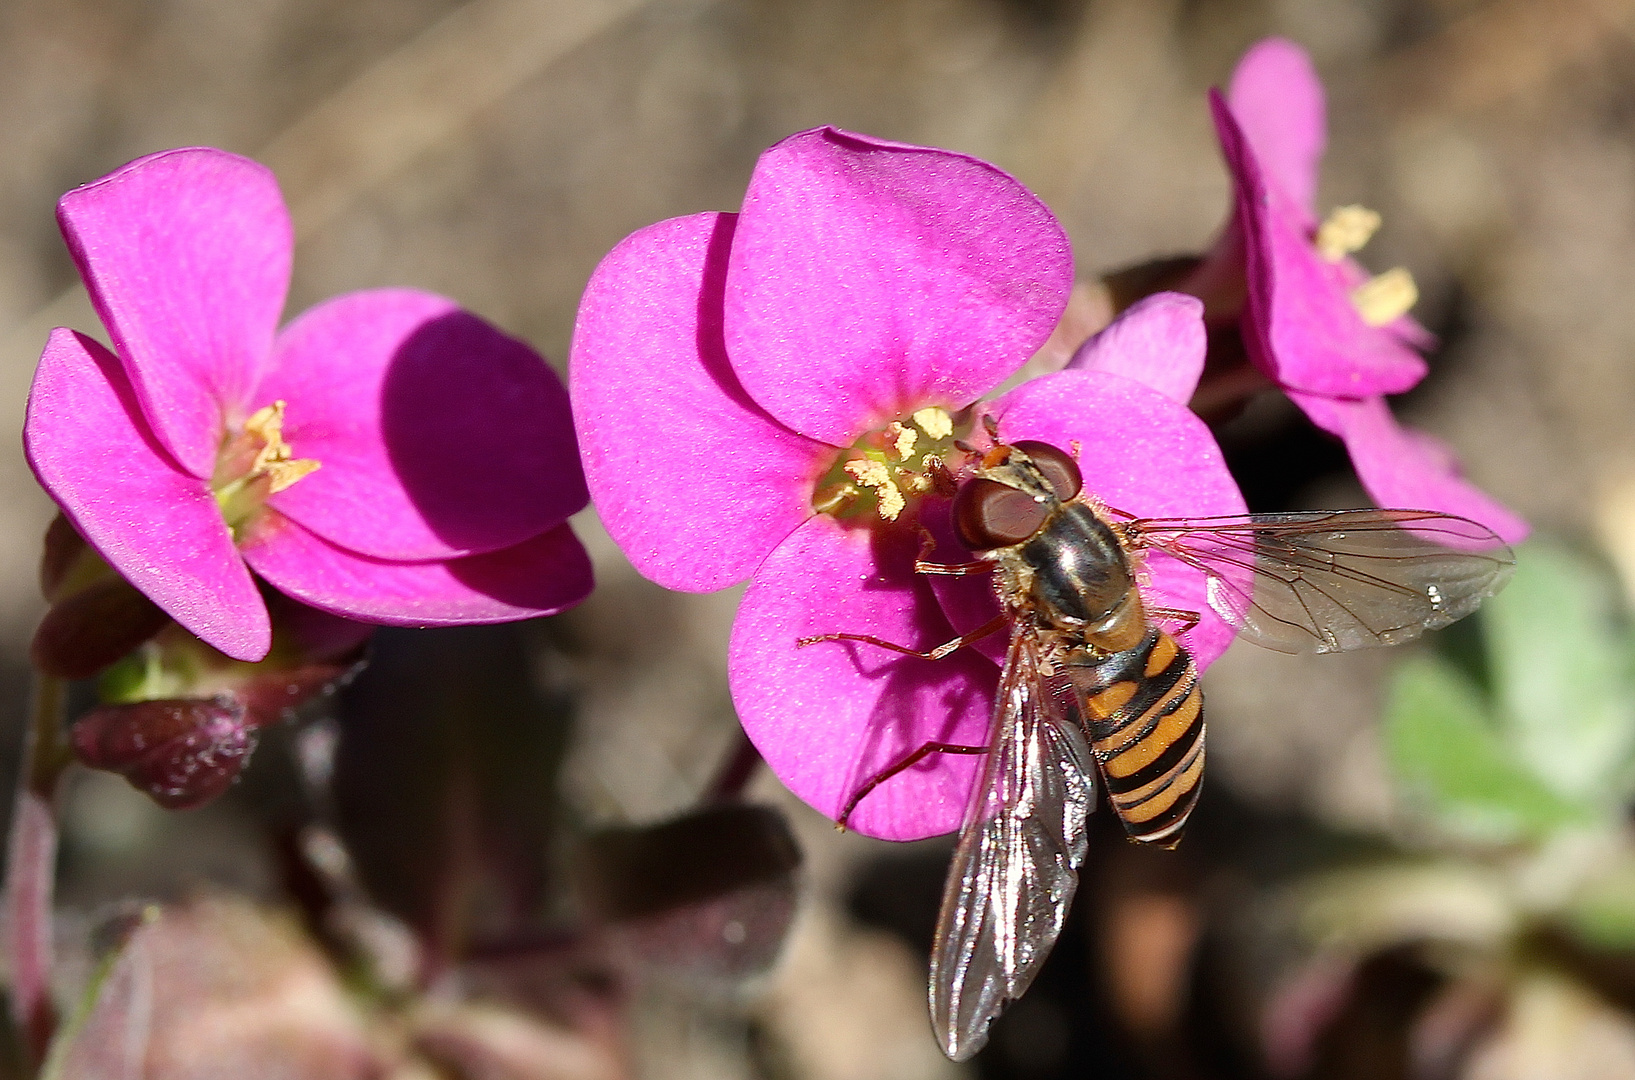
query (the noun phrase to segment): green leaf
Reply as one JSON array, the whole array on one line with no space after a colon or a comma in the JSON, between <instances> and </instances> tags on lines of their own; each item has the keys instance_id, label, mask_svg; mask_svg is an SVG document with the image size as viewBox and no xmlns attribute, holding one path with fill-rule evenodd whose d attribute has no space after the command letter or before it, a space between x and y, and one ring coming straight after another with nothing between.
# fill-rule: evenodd
<instances>
[{"instance_id":1,"label":"green leaf","mask_svg":"<svg viewBox=\"0 0 1635 1080\"><path fill-rule=\"evenodd\" d=\"M1624 627L1618 621L1616 599L1620 594L1610 576L1592 562L1561 548L1535 542L1520 549L1515 575L1506 590L1489 601L1483 614L1498 714L1508 741L1550 787L1573 802L1611 805L1620 801L1635 745L1635 702L1631 695Z\"/></svg>"},{"instance_id":2,"label":"green leaf","mask_svg":"<svg viewBox=\"0 0 1635 1080\"><path fill-rule=\"evenodd\" d=\"M1489 718L1479 691L1462 673L1443 661L1414 657L1397 671L1384 717L1387 749L1393 771L1410 790L1426 798L1444 828L1459 834L1496 842L1537 836L1593 816L1585 808L1558 796L1509 745Z\"/></svg>"}]
</instances>

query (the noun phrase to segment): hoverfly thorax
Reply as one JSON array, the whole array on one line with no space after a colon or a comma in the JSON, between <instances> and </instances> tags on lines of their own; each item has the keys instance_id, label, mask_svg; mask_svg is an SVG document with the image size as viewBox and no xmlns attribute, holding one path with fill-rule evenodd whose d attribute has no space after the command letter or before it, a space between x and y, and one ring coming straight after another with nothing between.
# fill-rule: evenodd
<instances>
[{"instance_id":1,"label":"hoverfly thorax","mask_svg":"<svg viewBox=\"0 0 1635 1080\"><path fill-rule=\"evenodd\" d=\"M1128 556L1114 532L1090 505L1077 499L1083 484L1076 462L1060 449L1041 442L998 444L984 455L973 476L964 482L954 499L953 518L960 540L974 552L999 564L999 590L1016 616L1029 615L1043 626L1080 633L1093 645L1113 652L1129 648L1140 640L1145 623Z\"/></svg>"}]
</instances>

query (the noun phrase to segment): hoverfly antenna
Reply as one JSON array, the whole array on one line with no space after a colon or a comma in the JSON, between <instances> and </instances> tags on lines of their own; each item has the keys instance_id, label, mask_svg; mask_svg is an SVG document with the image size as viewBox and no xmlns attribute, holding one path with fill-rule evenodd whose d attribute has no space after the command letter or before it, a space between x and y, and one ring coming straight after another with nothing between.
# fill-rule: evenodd
<instances>
[{"instance_id":1,"label":"hoverfly antenna","mask_svg":"<svg viewBox=\"0 0 1635 1080\"><path fill-rule=\"evenodd\" d=\"M939 495L945 497L952 497L957 490L958 484L954 475L941 457L930 456L926 459L925 470L931 482L933 490Z\"/></svg>"},{"instance_id":2,"label":"hoverfly antenna","mask_svg":"<svg viewBox=\"0 0 1635 1080\"><path fill-rule=\"evenodd\" d=\"M980 418L983 426L990 438L995 442L999 441L998 423L991 415L986 413Z\"/></svg>"}]
</instances>

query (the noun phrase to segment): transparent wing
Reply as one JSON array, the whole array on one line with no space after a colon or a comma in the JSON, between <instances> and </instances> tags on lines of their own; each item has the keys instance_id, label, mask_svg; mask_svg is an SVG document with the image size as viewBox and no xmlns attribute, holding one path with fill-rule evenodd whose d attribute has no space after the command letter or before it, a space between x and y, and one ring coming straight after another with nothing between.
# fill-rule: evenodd
<instances>
[{"instance_id":1,"label":"transparent wing","mask_svg":"<svg viewBox=\"0 0 1635 1080\"><path fill-rule=\"evenodd\" d=\"M1515 562L1511 551L1487 527L1465 519L1431 512L1395 509L1365 509L1184 519L1142 519L1114 524L1132 548L1162 552L1206 574L1209 606L1253 642L1282 652L1334 652L1401 643L1466 616L1507 581Z\"/></svg>"},{"instance_id":2,"label":"transparent wing","mask_svg":"<svg viewBox=\"0 0 1635 1080\"><path fill-rule=\"evenodd\" d=\"M1060 699L1041 684L1037 640L1030 632L1014 632L996 699L988 756L968 808L945 889L931 956L930 999L933 1024L946 1054L955 1061L968 1059L985 1044L991 1021L1029 986L1060 933L1077 884L1076 871L1086 852L1086 818L1093 805L1093 766L1083 736L1067 717Z\"/></svg>"}]
</instances>

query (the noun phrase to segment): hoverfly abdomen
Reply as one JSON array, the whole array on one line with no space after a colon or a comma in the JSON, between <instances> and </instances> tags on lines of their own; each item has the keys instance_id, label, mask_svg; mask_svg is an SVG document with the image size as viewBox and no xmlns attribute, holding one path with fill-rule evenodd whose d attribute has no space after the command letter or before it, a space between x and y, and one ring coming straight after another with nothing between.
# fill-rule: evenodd
<instances>
[{"instance_id":1,"label":"hoverfly abdomen","mask_svg":"<svg viewBox=\"0 0 1635 1080\"><path fill-rule=\"evenodd\" d=\"M1100 656L1077 650L1067 656L1063 669L1080 695L1084 722L1107 789L1109 802L1133 840L1172 846L1176 843L1199 794L1204 758L1204 727L1201 692L1193 659L1168 633L1151 628L1141 642L1132 649Z\"/></svg>"}]
</instances>

